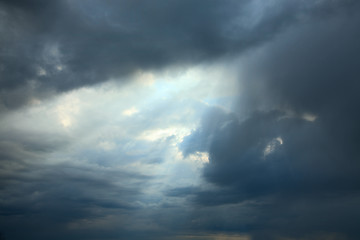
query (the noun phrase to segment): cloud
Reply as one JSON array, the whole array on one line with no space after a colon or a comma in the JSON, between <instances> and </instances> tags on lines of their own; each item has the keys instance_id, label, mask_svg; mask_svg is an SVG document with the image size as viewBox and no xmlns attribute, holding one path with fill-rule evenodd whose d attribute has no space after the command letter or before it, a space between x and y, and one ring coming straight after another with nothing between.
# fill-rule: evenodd
<instances>
[{"instance_id":1,"label":"cloud","mask_svg":"<svg viewBox=\"0 0 360 240\"><path fill-rule=\"evenodd\" d=\"M235 221L234 216L228 216L229 220L237 222L233 226L244 233L249 233L256 239L268 238L273 239L279 239L275 236L303 237L317 231L328 232L336 232L351 239L356 238L356 223L359 210L355 203L359 197L358 193L359 185L357 170L360 166L355 161L359 156L355 149L347 151L352 140L344 145L323 126L322 122L310 122L297 117L284 117L283 112L270 112L266 113L257 113L243 122L237 121L224 127L220 123L217 127L213 127L210 135L202 135L196 132L185 138L184 142L191 141L210 142L208 146L209 162L203 169L203 176L206 181L214 185L209 187L204 186L177 188L168 192L168 196L186 198L195 205L205 209L203 214L212 211L217 212L224 208L226 212L239 211L244 208L252 218ZM208 220L203 219L198 222L199 229L216 230L216 226L208 225ZM272 150L265 155L264 151L280 137L283 143L273 145ZM193 215L199 217L199 210L194 210ZM231 224L223 229L231 230ZM239 210L230 210L231 207ZM222 115L228 116L227 112Z\"/></svg>"},{"instance_id":2,"label":"cloud","mask_svg":"<svg viewBox=\"0 0 360 240\"><path fill-rule=\"evenodd\" d=\"M325 3L299 3L295 1L271 1L265 5L259 1L175 1L169 3L165 1L142 1L135 3L131 1L92 1L86 4L72 1L45 1L40 0L31 2L17 1L2 1L1 6L1 49L0 53L1 65L1 95L3 107L12 109L27 103L34 96L45 98L52 95L51 91L60 92L113 79L124 79L124 76L139 70L161 69L168 66L181 65L188 66L194 63L214 60L225 55L235 55L267 41L292 24L304 18L312 18L314 14L325 15L353 4L353 1ZM21 99L15 89L22 89Z\"/></svg>"},{"instance_id":3,"label":"cloud","mask_svg":"<svg viewBox=\"0 0 360 240\"><path fill-rule=\"evenodd\" d=\"M357 223L359 219L359 136L359 69L359 3L355 1L288 1L282 0L260 1L87 1L1 1L0 6L0 121L0 219L2 235L10 239L253 239L358 239Z\"/></svg>"},{"instance_id":4,"label":"cloud","mask_svg":"<svg viewBox=\"0 0 360 240\"><path fill-rule=\"evenodd\" d=\"M212 109L204 116L200 127L184 139L181 147L185 155L198 151L207 151L209 155L209 162L203 170L203 178L214 187L203 187L199 189L179 189L172 191L170 195L184 196L196 205L213 209L228 208L237 204L244 205L255 219L239 221L237 228L249 233L255 239L273 239L290 238L309 239L333 235L335 239L356 239L358 235L355 224L358 220L359 210L355 203L359 197L358 173L360 166L356 160L359 156L358 126L359 116L355 109L359 108L358 90L360 86L358 82L359 74L357 67L359 52L357 44L360 31L356 27L359 23L358 6L352 9L340 10L335 14L325 11L317 21L309 20L295 24L293 28L287 29L262 46L241 57L240 85L242 89L237 110L229 113L218 109ZM200 228L216 229L203 220L199 224ZM194 215L198 215L199 211L194 211Z\"/></svg>"},{"instance_id":5,"label":"cloud","mask_svg":"<svg viewBox=\"0 0 360 240\"><path fill-rule=\"evenodd\" d=\"M150 85L136 79L126 84L108 82L97 86L82 88L61 94L46 101L39 101L28 107L8 112L0 117L0 161L2 166L0 174L1 182L0 225L5 226L1 230L6 238L21 239L26 235L33 239L53 237L75 239L79 238L112 239L122 235L134 239L141 239L150 234L154 240L177 234L178 228L175 218L171 223L167 219L179 214L184 203L169 200L164 194L168 188L199 182L199 169L207 156L204 152L184 159L177 145L195 127L203 109L208 107L201 99L212 97L205 92L211 92L219 80L212 75L213 71L208 71L200 66L182 73L145 73L139 75L151 75L158 80ZM209 86L198 80L187 79L195 73L206 79L213 79L213 84ZM137 114L122 114L129 109L137 109ZM187 212L181 212L181 217L185 223ZM196 91L200 85L203 89L201 95ZM191 80L192 85L184 84ZM209 77L204 77L206 71ZM222 94L227 93L224 88ZM22 232L16 231L20 227ZM169 229L175 232L168 233Z\"/></svg>"}]
</instances>

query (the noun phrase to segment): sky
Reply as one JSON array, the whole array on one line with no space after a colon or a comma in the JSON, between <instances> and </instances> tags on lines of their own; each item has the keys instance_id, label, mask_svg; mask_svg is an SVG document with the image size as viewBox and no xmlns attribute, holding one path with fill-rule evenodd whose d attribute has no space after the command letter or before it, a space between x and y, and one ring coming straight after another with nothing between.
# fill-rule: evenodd
<instances>
[{"instance_id":1,"label":"sky","mask_svg":"<svg viewBox=\"0 0 360 240\"><path fill-rule=\"evenodd\" d=\"M134 0L0 0L0 240L7 240L141 240L359 240L360 204L360 2L356 0Z\"/></svg>"}]
</instances>

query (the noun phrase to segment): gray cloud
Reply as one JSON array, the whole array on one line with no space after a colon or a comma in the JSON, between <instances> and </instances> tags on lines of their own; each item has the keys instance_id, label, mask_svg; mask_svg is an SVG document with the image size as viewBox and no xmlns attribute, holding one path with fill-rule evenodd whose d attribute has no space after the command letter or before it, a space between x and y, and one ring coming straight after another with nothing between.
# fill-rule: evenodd
<instances>
[{"instance_id":1,"label":"gray cloud","mask_svg":"<svg viewBox=\"0 0 360 240\"><path fill-rule=\"evenodd\" d=\"M245 233L256 239L358 239L359 206L359 160L360 131L358 67L360 52L359 3L355 1L252 1L90 1L85 4L79 1L0 1L0 110L23 107L33 98L47 98L58 93L114 79L122 81L138 70L157 70L172 66L184 67L204 62L239 61L239 108L231 112L209 106L199 126L177 146L172 135L150 143L136 138L141 132L191 121L200 113L189 113L192 117L183 120L176 113L181 107L183 117L190 110L203 111L205 104L188 100L171 98L140 110L136 115L122 119L116 118L127 105L110 108L111 114L98 116L89 110L85 113L73 113L84 126L70 128L75 134L47 130L55 127L50 116L33 127L1 115L0 160L0 230L7 239L175 239L199 239L194 235ZM178 147L186 158L197 152L209 152L209 161L202 169L202 183L185 186L165 186L164 177L150 172L166 158L176 158L170 150ZM174 179L190 173L185 164L175 165ZM101 133L95 132L103 121L112 125ZM100 142L106 147L117 146L116 150L99 150L95 145ZM121 135L106 141L105 131ZM136 166L130 169L120 167L132 163ZM32 111L22 118L31 117Z\"/></svg>"},{"instance_id":2,"label":"gray cloud","mask_svg":"<svg viewBox=\"0 0 360 240\"><path fill-rule=\"evenodd\" d=\"M280 112L271 112L267 113L258 113L243 122L233 121L230 125L227 120L215 127L211 127L212 131L211 135L202 135L196 132L184 139L184 143L197 141L206 142L210 139L208 150L210 163L204 168L203 175L205 180L215 185L215 189L197 188L182 188L169 191L168 195L172 197L185 197L196 205L214 209L216 216L217 209L222 208L228 209L235 204L239 204L250 212L251 220L244 219L233 226L225 225L222 230L230 232L233 227L245 233L250 231L255 239L275 239L281 235L292 237L305 237L317 232L337 232L345 238L356 239L358 235L356 230L359 213L359 209L355 203L359 197L358 192L359 187L358 171L360 166L356 161L359 156L357 145L353 143L353 136L348 136L344 144L344 139L338 139L321 120L312 122L294 117L286 117ZM199 229L219 230L215 225L220 223L215 221L214 226L210 225L203 219L199 223ZM232 118L227 114L223 113L226 119ZM198 216L199 212L195 210L193 215ZM281 137L282 144L277 139ZM192 149L196 151L201 149Z\"/></svg>"},{"instance_id":3,"label":"gray cloud","mask_svg":"<svg viewBox=\"0 0 360 240\"><path fill-rule=\"evenodd\" d=\"M1 162L2 166L1 175L1 194L0 225L6 239L21 239L25 237L32 239L43 239L51 237L58 239L66 238L74 239L81 237L89 239L95 237L89 235L102 233L102 224L108 224L114 221L118 223L125 220L125 215L136 213L142 207L135 202L142 194L141 189L145 187L150 177L129 171L112 170L108 168L104 169L95 165L87 164L82 165L71 163L52 164L46 163L50 158L49 154L37 153L36 149L21 149L21 145L16 149L4 146ZM135 224L136 219L126 218L129 223ZM6 154L8 152L16 155L9 159ZM126 230L125 228L119 228L117 235ZM113 219L110 218L116 213L117 217ZM24 154L20 154L23 150ZM106 238L106 234L102 237Z\"/></svg>"},{"instance_id":4,"label":"gray cloud","mask_svg":"<svg viewBox=\"0 0 360 240\"><path fill-rule=\"evenodd\" d=\"M282 236L310 239L320 232L337 232L337 239L358 239L356 223L359 219L359 209L355 203L359 197L359 146L359 114L355 111L359 108L358 85L359 72L356 66L359 62L358 38L360 33L357 27L359 23L358 6L325 18L319 18L317 22L307 21L285 31L272 40L244 58L243 64L242 87L247 90L242 96L239 105L243 110L239 111L240 116L237 121L233 113L225 113L218 110L211 110L210 117L205 115L202 125L183 141L183 152L187 154L197 151L209 151L210 162L205 168L203 174L205 180L218 187L214 189L182 192L182 196L188 196L193 202L202 206L227 206L241 203L246 205L248 201L255 201L259 205L251 211L257 220L245 222L244 232L252 232L255 239L277 239Z\"/></svg>"},{"instance_id":5,"label":"gray cloud","mask_svg":"<svg viewBox=\"0 0 360 240\"><path fill-rule=\"evenodd\" d=\"M14 108L26 103L30 97L46 97L52 93L45 93L51 89L63 91L124 76L140 69L156 69L171 65L187 65L201 61L209 61L225 55L237 54L270 39L293 23L317 16L325 16L356 4L352 1L334 1L330 3L300 3L296 1L283 1L266 4L248 1L151 1L91 1L86 4L75 1L23 1L2 1L1 6L2 32L0 57L1 61L1 95L4 108ZM21 99L14 89L23 88Z\"/></svg>"}]
</instances>

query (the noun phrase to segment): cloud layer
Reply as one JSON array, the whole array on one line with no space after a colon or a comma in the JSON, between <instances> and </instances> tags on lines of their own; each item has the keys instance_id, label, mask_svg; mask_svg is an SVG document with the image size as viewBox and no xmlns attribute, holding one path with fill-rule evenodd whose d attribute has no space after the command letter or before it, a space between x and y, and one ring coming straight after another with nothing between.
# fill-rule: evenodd
<instances>
[{"instance_id":1,"label":"cloud layer","mask_svg":"<svg viewBox=\"0 0 360 240\"><path fill-rule=\"evenodd\" d=\"M360 220L359 197L360 146L359 107L360 6L357 1L229 1L64 1L0 1L0 226L1 238L10 239L210 239L332 239L359 239L357 224Z\"/></svg>"},{"instance_id":2,"label":"cloud layer","mask_svg":"<svg viewBox=\"0 0 360 240\"><path fill-rule=\"evenodd\" d=\"M62 91L121 77L137 70L156 69L172 65L189 65L201 61L210 61L222 56L236 54L267 41L296 22L320 18L351 8L356 3L352 1L320 1L312 3L293 1L270 1L266 4L259 1L173 1L142 1L138 2L128 1L91 1L85 4L75 1L2 1L1 6L1 47L0 55L1 61L1 96L3 108L17 108L30 100L31 96L46 97L52 94L49 90Z\"/></svg>"},{"instance_id":3,"label":"cloud layer","mask_svg":"<svg viewBox=\"0 0 360 240\"><path fill-rule=\"evenodd\" d=\"M272 41L264 45L245 58L244 69L241 82L244 90L239 107L240 117L214 109L205 117L201 126L183 141L184 153L189 153L200 150L209 152L209 164L204 168L203 177L220 188L210 190L198 190L198 193L182 191L181 195L191 194L191 198L196 204L219 206L249 202L255 222L245 221L246 229L255 229L254 239L277 239L282 235L310 239L320 232L337 232L335 239L355 239L358 235L356 224L359 219L359 208L355 205L358 198L359 147L357 123L360 119L355 109L359 108L359 100L357 92L360 86L357 81L359 74L356 65L359 61L359 49L356 45L360 37L358 28L359 20L358 9L349 9L334 16L309 22L305 21L283 32ZM245 223L239 222L239 227Z\"/></svg>"}]
</instances>

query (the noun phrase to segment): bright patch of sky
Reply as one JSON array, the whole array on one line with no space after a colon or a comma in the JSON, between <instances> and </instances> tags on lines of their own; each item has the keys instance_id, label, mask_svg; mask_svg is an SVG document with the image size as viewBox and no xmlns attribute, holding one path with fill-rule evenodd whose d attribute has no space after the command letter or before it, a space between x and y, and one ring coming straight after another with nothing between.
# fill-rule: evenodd
<instances>
[{"instance_id":1,"label":"bright patch of sky","mask_svg":"<svg viewBox=\"0 0 360 240\"><path fill-rule=\"evenodd\" d=\"M191 185L196 186L201 182L201 170L209 161L208 152L200 152L184 157L178 146L198 125L204 112L210 107L215 106L231 111L232 105L237 95L236 71L221 65L209 65L207 66L198 66L187 69L176 68L162 72L137 72L126 83L114 79L105 83L91 87L85 87L65 93L49 101L43 102L37 99L33 99L31 107L13 112L0 119L0 123L9 129L0 129L3 134L9 131L32 138L45 139L51 139L65 143L56 150L43 154L41 165L68 164L75 168L90 169L98 174L105 174L115 171L142 174L151 177L143 196L136 204L151 206L155 204L160 204L164 201L163 194L166 189ZM70 228L79 228L88 221L87 220L71 223ZM222 84L225 77L227 84Z\"/></svg>"}]
</instances>

